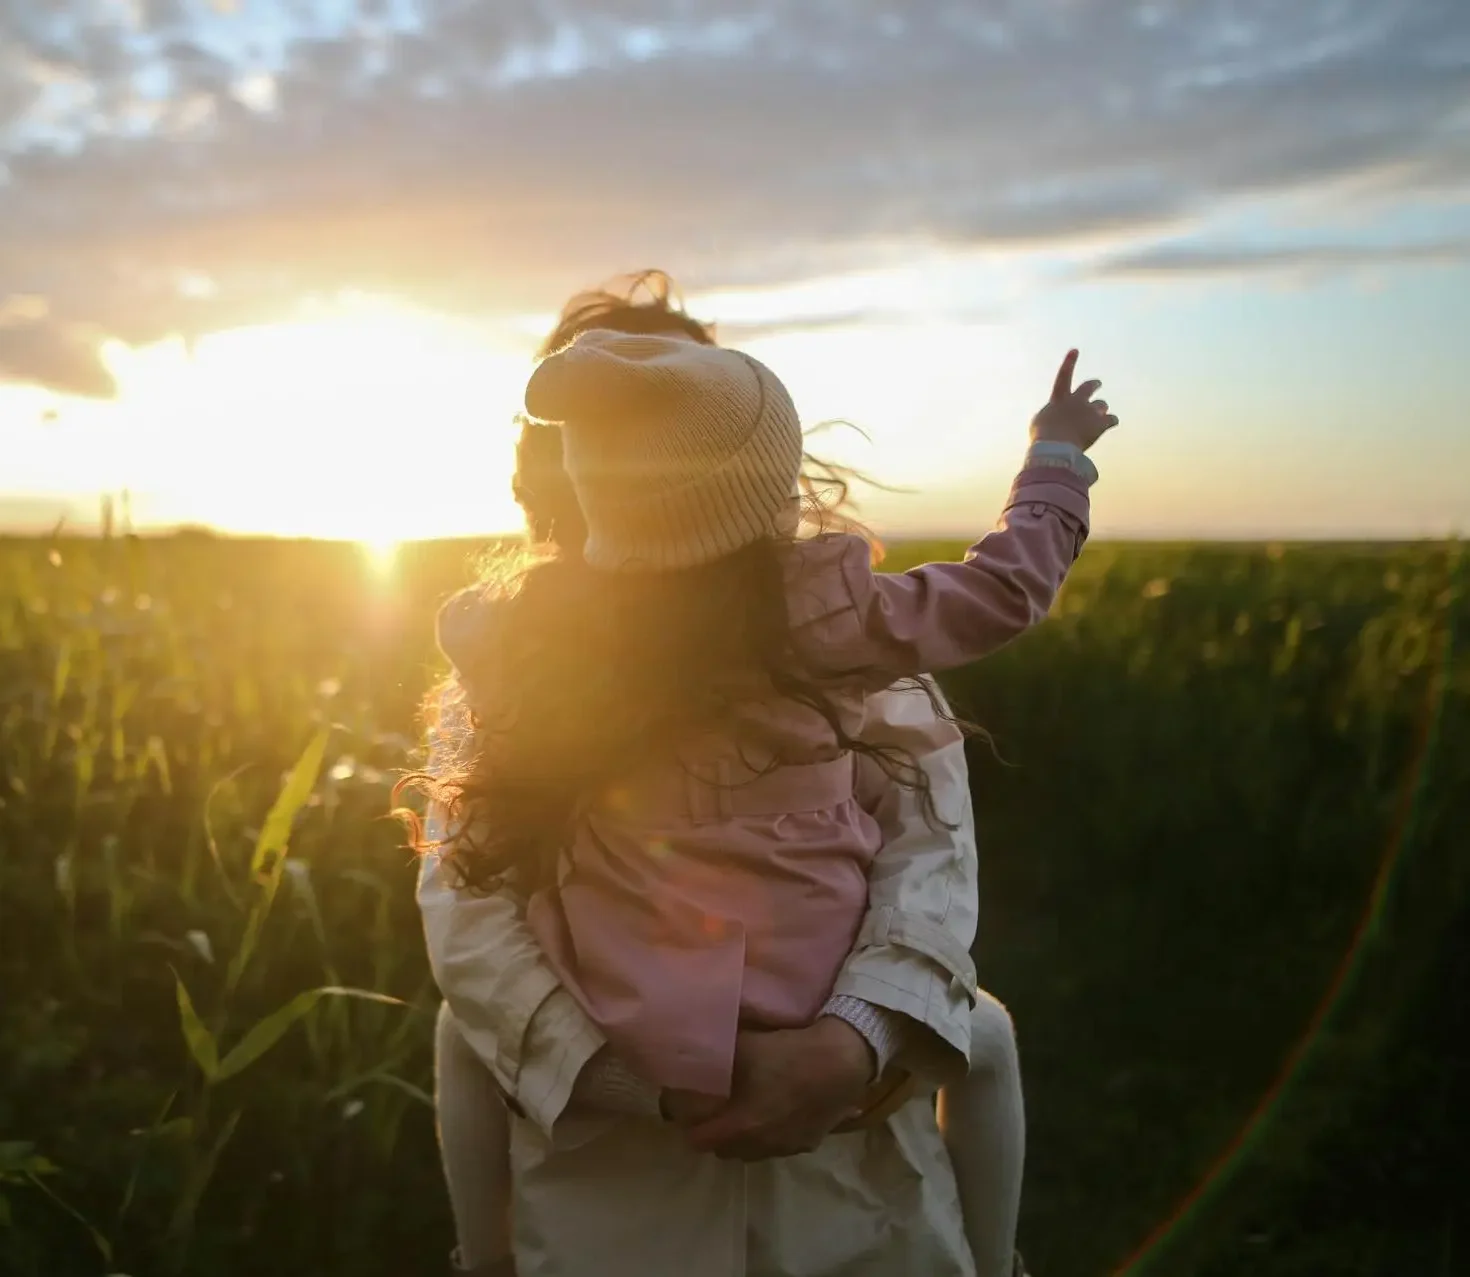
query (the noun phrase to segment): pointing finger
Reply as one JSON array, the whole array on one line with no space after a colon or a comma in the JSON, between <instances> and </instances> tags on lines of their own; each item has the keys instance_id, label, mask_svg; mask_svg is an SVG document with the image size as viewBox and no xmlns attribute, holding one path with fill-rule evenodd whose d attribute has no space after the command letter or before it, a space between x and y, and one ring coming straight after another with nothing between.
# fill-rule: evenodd
<instances>
[{"instance_id":1,"label":"pointing finger","mask_svg":"<svg viewBox=\"0 0 1470 1277\"><path fill-rule=\"evenodd\" d=\"M1055 379L1052 397L1054 401L1059 401L1071 394L1071 388L1072 378L1078 358L1079 352L1074 349L1069 351L1063 360Z\"/></svg>"}]
</instances>

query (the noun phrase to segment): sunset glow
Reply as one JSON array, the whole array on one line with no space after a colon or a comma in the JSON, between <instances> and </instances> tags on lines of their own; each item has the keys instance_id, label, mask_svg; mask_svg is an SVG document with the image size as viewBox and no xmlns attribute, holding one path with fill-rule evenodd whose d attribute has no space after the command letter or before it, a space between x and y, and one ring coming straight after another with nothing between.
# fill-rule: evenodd
<instances>
[{"instance_id":1,"label":"sunset glow","mask_svg":"<svg viewBox=\"0 0 1470 1277\"><path fill-rule=\"evenodd\" d=\"M565 298L621 273L665 269L724 342L759 353L789 383L807 424L842 417L867 433L830 433L820 447L909 493L870 493L864 513L886 536L974 536L992 521L1058 359L1075 344L1123 423L1099 451L1098 536L1243 537L1437 536L1470 528L1470 437L1459 429L1459 336L1470 324L1470 164L1466 147L1466 7L1452 0L1007 5L767 6L740 16L702 4L512 6L328 3L19 5L0 41L0 429L8 442L0 530L95 527L101 498L127 489L134 523L375 540L512 531L510 425L533 350Z\"/></svg>"},{"instance_id":2,"label":"sunset glow","mask_svg":"<svg viewBox=\"0 0 1470 1277\"><path fill-rule=\"evenodd\" d=\"M511 426L527 355L499 347L473 325L381 302L354 299L275 325L235 329L205 336L191 348L177 339L136 350L112 343L103 355L119 386L115 404L66 403L50 429L55 465L43 479L98 491L131 490L145 522L201 524L227 531L363 539L381 547L416 537L510 531L519 521L509 493Z\"/></svg>"},{"instance_id":3,"label":"sunset glow","mask_svg":"<svg viewBox=\"0 0 1470 1277\"><path fill-rule=\"evenodd\" d=\"M525 316L518 326L487 327L375 298L357 297L307 308L288 321L211 333L190 346L176 339L137 349L111 342L102 355L119 388L115 403L63 402L50 432L56 451L50 481L104 492L131 491L145 525L198 524L226 531L363 541L380 567L392 563L393 547L406 539L515 532L522 518L510 495L514 426L538 331L545 332L551 316ZM734 313L734 340L778 369L793 391L808 426L818 428L811 446L818 455L855 466L885 484L912 489L909 504L955 470L1000 483L1011 468L1051 352L1020 327L945 325L903 315L851 328L770 324L789 297L750 290L689 302L695 314ZM804 290L813 303L838 312L860 300L864 280L836 278ZM918 381L892 375L891 368L921 369ZM874 493L880 509L906 498ZM75 464L79 449L90 459L84 471ZM912 447L918 431L927 447Z\"/></svg>"}]
</instances>

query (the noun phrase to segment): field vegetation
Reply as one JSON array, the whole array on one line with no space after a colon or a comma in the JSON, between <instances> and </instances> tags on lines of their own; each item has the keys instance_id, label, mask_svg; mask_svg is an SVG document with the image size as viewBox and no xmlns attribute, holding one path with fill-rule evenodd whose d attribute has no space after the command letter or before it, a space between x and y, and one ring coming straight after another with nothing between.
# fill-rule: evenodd
<instances>
[{"instance_id":1,"label":"field vegetation","mask_svg":"<svg viewBox=\"0 0 1470 1277\"><path fill-rule=\"evenodd\" d=\"M1470 1272L1470 1230L1464 1222L1470 1079L1470 634L1465 561L1457 546L1090 546L1047 627L946 683L960 707L993 732L1002 761L977 744L971 766L982 840L981 980L1009 1004L1019 1025L1031 1126L1023 1245L1036 1277L1092 1277L1128 1266L1146 1277L1447 1277ZM226 541L198 535L152 541L41 539L0 542L0 1270L16 1277L383 1276L443 1271L450 1233L434 1152L429 1044L434 998L413 899L414 864L387 812L390 783L415 750L417 704L438 671L430 633L434 603L469 577L472 545L405 546L390 564L342 544ZM959 550L938 545L897 547L891 565Z\"/></svg>"}]
</instances>

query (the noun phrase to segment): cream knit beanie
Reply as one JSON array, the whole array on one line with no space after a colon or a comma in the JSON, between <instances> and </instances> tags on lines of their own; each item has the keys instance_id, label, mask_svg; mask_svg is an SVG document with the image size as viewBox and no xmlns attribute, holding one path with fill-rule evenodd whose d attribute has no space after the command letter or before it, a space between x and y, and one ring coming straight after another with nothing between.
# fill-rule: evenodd
<instances>
[{"instance_id":1,"label":"cream knit beanie","mask_svg":"<svg viewBox=\"0 0 1470 1277\"><path fill-rule=\"evenodd\" d=\"M598 568L628 571L670 570L711 562L774 532L796 496L803 444L799 419L788 391L768 368L745 354L676 337L590 330L541 363L530 378L524 399L532 418L562 424L565 465L588 524L585 561Z\"/></svg>"}]
</instances>

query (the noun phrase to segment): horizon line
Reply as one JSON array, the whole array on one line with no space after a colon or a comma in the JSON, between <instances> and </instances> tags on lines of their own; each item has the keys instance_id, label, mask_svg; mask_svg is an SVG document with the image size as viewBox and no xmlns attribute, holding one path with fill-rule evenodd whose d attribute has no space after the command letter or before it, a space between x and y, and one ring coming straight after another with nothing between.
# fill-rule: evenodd
<instances>
[{"instance_id":1,"label":"horizon line","mask_svg":"<svg viewBox=\"0 0 1470 1277\"><path fill-rule=\"evenodd\" d=\"M49 528L0 526L0 541L72 541L209 539L227 542L316 543L347 546L378 545L399 547L443 543L524 540L524 531L505 531L397 538L221 529L205 524L155 525L122 529L108 533L101 528L60 522ZM1108 534L1089 536L1089 544L1380 545L1457 543L1467 538L1463 531L1379 533L1360 531L1184 531L1119 530ZM974 541L969 533L939 531L874 534L879 545L943 542L968 545Z\"/></svg>"}]
</instances>

